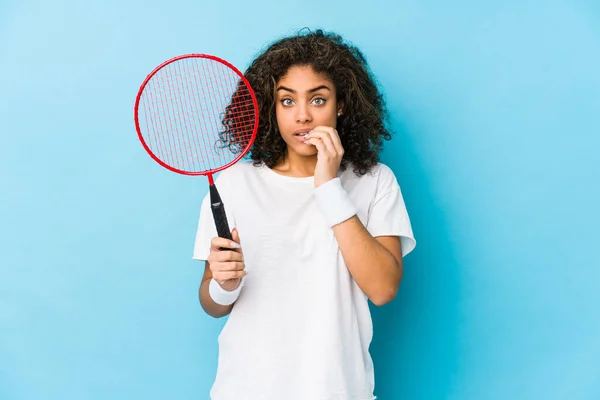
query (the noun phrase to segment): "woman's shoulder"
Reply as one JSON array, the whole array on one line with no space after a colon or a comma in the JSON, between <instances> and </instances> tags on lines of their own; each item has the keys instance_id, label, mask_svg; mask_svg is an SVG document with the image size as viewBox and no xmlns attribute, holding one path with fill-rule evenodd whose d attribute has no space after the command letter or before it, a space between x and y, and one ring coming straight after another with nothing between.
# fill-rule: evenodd
<instances>
[{"instance_id":1,"label":"woman's shoulder","mask_svg":"<svg viewBox=\"0 0 600 400\"><path fill-rule=\"evenodd\" d=\"M378 163L376 167L378 172L379 177L379 181L385 186L391 186L398 185L397 179L395 174L391 168L387 165L382 163Z\"/></svg>"},{"instance_id":2,"label":"woman's shoulder","mask_svg":"<svg viewBox=\"0 0 600 400\"><path fill-rule=\"evenodd\" d=\"M373 181L383 185L388 185L392 184L396 181L396 177L394 173L390 167L383 163L379 162L371 168L366 174L362 175L357 175L354 171L354 164L349 163L344 173L347 178L356 180L365 181Z\"/></svg>"}]
</instances>

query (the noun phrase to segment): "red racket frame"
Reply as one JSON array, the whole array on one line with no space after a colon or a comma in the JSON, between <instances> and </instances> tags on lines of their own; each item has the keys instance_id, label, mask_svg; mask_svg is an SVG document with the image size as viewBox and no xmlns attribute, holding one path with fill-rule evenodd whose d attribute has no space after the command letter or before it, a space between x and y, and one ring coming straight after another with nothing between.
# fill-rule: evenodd
<instances>
[{"instance_id":1,"label":"red racket frame","mask_svg":"<svg viewBox=\"0 0 600 400\"><path fill-rule=\"evenodd\" d=\"M134 118L136 130L139 138L144 148L152 158L162 166L174 172L185 175L194 175L192 176L205 175L208 177L210 185L214 184L212 176L213 174L223 170L234 164L246 155L254 142L257 134L259 122L259 116L258 103L254 92L248 81L240 71L232 64L216 56L205 54L186 54L175 57L164 62L155 68L146 78L141 85L136 98L134 109ZM256 117L254 123L253 132L244 151L237 156L234 160L225 165L218 168L200 172L194 172L184 171L173 167L165 163L154 154L146 143L141 132L138 117L138 109L141 96L146 85L159 70L172 63L185 58L207 58L221 63L232 70L242 79L249 91L252 99Z\"/></svg>"}]
</instances>

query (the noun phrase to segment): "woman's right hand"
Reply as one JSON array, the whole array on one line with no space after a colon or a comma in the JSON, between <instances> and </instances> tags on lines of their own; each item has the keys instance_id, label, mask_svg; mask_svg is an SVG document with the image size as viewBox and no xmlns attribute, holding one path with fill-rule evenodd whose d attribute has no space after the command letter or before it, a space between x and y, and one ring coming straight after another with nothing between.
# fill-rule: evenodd
<instances>
[{"instance_id":1,"label":"woman's right hand","mask_svg":"<svg viewBox=\"0 0 600 400\"><path fill-rule=\"evenodd\" d=\"M239 235L236 227L232 231L233 242L227 239L219 237L215 237L211 241L210 253L207 260L214 280L224 289L228 291L234 291L239 285L242 277L246 275L245 266L243 259L243 252L240 245Z\"/></svg>"}]
</instances>

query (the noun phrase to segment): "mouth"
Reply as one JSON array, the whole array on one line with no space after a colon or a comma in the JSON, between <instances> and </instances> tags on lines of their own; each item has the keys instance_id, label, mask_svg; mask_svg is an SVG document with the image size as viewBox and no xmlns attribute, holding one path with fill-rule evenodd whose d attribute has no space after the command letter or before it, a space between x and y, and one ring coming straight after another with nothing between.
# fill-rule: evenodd
<instances>
[{"instance_id":1,"label":"mouth","mask_svg":"<svg viewBox=\"0 0 600 400\"><path fill-rule=\"evenodd\" d=\"M312 130L310 129L301 129L296 131L295 131L293 135L299 137L304 137Z\"/></svg>"}]
</instances>

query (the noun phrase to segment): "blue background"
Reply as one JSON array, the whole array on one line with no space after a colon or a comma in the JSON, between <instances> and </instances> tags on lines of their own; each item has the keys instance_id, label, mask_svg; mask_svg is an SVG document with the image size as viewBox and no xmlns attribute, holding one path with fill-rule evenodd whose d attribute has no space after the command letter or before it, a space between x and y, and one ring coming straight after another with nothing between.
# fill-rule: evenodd
<instances>
[{"instance_id":1,"label":"blue background","mask_svg":"<svg viewBox=\"0 0 600 400\"><path fill-rule=\"evenodd\" d=\"M204 265L191 259L199 206L207 188L206 178L183 177L159 167L140 147L133 124L133 105L140 83L157 64L179 54L199 52L219 55L243 69L266 43L305 26L339 31L363 50L386 95L396 136L383 153L383 161L393 168L402 187L419 245L405 260L405 275L399 294L393 303L374 310L375 337L372 350L376 368L376 392L382 400L495 399L599 399L600 395L600 259L598 251L600 211L600 4L596 1L532 1L418 0L352 2L290 1L106 1L100 2L3 0L0 13L0 399L206 399L214 377L217 353L216 338L224 322L204 315L196 295Z\"/></svg>"}]
</instances>

